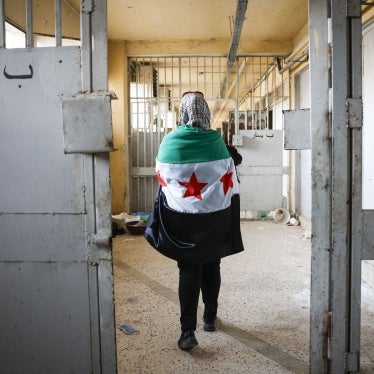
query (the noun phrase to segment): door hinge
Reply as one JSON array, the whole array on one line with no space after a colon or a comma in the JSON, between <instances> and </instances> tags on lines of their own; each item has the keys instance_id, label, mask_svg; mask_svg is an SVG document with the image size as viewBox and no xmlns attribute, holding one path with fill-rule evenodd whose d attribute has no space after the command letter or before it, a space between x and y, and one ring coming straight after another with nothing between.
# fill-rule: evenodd
<instances>
[{"instance_id":1,"label":"door hinge","mask_svg":"<svg viewBox=\"0 0 374 374\"><path fill-rule=\"evenodd\" d=\"M93 244L94 244L98 247L110 247L111 235L111 233L103 230L99 230L96 234L93 235Z\"/></svg>"},{"instance_id":2,"label":"door hinge","mask_svg":"<svg viewBox=\"0 0 374 374\"><path fill-rule=\"evenodd\" d=\"M358 352L345 352L344 356L345 366L345 372L357 372L359 369L359 356Z\"/></svg>"},{"instance_id":3,"label":"door hinge","mask_svg":"<svg viewBox=\"0 0 374 374\"><path fill-rule=\"evenodd\" d=\"M327 356L328 360L331 360L331 344L332 326L332 313L333 312L329 311L327 317L327 324L326 328L327 338Z\"/></svg>"},{"instance_id":4,"label":"door hinge","mask_svg":"<svg viewBox=\"0 0 374 374\"><path fill-rule=\"evenodd\" d=\"M81 0L81 12L84 13L92 13L93 11L94 5L94 1L92 0Z\"/></svg>"},{"instance_id":5,"label":"door hinge","mask_svg":"<svg viewBox=\"0 0 374 374\"><path fill-rule=\"evenodd\" d=\"M362 128L363 124L363 111L362 98L347 98L346 103L346 117L347 127L350 128Z\"/></svg>"},{"instance_id":6,"label":"door hinge","mask_svg":"<svg viewBox=\"0 0 374 374\"><path fill-rule=\"evenodd\" d=\"M346 15L347 17L356 18L361 17L361 7L362 5L360 0L346 0Z\"/></svg>"}]
</instances>

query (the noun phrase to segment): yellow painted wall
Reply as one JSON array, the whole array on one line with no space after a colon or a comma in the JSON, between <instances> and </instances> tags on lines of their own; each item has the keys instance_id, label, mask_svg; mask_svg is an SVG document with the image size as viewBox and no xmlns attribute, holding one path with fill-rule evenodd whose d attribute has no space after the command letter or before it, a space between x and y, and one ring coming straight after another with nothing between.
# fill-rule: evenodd
<instances>
[{"instance_id":1,"label":"yellow painted wall","mask_svg":"<svg viewBox=\"0 0 374 374\"><path fill-rule=\"evenodd\" d=\"M127 47L128 55L144 55L148 56L155 55L193 55L198 54L205 55L209 54L226 55L230 46L230 40L224 39L215 39L213 40L186 40L164 41L127 41ZM267 40L252 40L242 39L240 42L237 53L240 54L254 54L263 55L272 54L286 56L292 48L292 43L288 40L279 40L275 41Z\"/></svg>"},{"instance_id":2,"label":"yellow painted wall","mask_svg":"<svg viewBox=\"0 0 374 374\"><path fill-rule=\"evenodd\" d=\"M111 194L112 192L112 214L117 214L128 211L128 200L126 196L128 182L128 157L130 153L128 145L128 120L127 105L128 101L127 64L126 43L122 41L109 41L108 46L108 84L109 90L114 91L118 99L112 101L112 116L113 138L115 151L110 154Z\"/></svg>"},{"instance_id":3,"label":"yellow painted wall","mask_svg":"<svg viewBox=\"0 0 374 374\"><path fill-rule=\"evenodd\" d=\"M362 12L362 21L365 25L365 23L369 23L374 21L374 7L372 6L364 6Z\"/></svg>"}]
</instances>

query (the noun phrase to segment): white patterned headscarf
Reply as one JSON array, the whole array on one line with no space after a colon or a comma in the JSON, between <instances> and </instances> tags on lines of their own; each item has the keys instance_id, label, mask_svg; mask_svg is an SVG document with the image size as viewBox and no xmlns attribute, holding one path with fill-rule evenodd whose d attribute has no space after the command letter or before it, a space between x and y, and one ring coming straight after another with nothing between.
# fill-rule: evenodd
<instances>
[{"instance_id":1,"label":"white patterned headscarf","mask_svg":"<svg viewBox=\"0 0 374 374\"><path fill-rule=\"evenodd\" d=\"M199 94L195 93L188 93L182 97L180 104L179 113L179 125L187 125L207 130L210 129L210 111L207 103L203 96Z\"/></svg>"}]
</instances>

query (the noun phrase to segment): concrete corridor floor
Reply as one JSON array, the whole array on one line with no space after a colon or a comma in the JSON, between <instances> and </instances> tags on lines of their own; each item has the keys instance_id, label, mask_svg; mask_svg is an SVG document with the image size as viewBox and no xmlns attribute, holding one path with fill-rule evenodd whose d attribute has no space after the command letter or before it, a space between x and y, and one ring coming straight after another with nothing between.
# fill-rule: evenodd
<instances>
[{"instance_id":1,"label":"concrete corridor floor","mask_svg":"<svg viewBox=\"0 0 374 374\"><path fill-rule=\"evenodd\" d=\"M219 298L218 329L214 332L205 332L202 328L202 315L203 305L200 299L196 335L199 345L189 351L181 351L176 344L180 334L178 293L178 269L175 262L161 255L150 246L143 237L126 234L113 238L117 348L118 373L152 373L156 374L203 373L308 373L309 344L310 240L304 238L304 230L299 226L280 225L269 220L241 221L242 236L246 250L239 254L225 258L221 262L222 285ZM362 373L374 373L374 291L367 287L363 288L362 345L361 359ZM123 324L129 325L137 330L137 334L126 334L117 327Z\"/></svg>"}]
</instances>

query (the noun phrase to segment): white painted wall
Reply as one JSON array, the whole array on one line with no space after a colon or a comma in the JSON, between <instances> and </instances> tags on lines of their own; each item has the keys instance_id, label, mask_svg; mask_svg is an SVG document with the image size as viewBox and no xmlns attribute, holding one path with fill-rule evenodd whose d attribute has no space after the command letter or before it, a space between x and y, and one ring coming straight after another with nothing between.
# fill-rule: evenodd
<instances>
[{"instance_id":1,"label":"white painted wall","mask_svg":"<svg viewBox=\"0 0 374 374\"><path fill-rule=\"evenodd\" d=\"M299 178L300 176L299 185L299 205L298 207L300 214L309 220L311 220L311 149L307 150L302 150L298 151L299 155ZM298 105L298 109L303 109L310 108L310 90L309 73L309 69L306 69L298 75L296 90L296 94L299 100Z\"/></svg>"},{"instance_id":2,"label":"white painted wall","mask_svg":"<svg viewBox=\"0 0 374 374\"><path fill-rule=\"evenodd\" d=\"M283 115L282 110L289 110L288 100L278 101L274 106L273 111L273 124L275 130L283 130ZM289 201L290 198L289 193L289 184L290 186L289 179L290 176L289 173L283 175L283 179L282 190L283 198L286 204L282 207L288 209ZM289 158L290 150L283 150L283 167L286 171L289 167Z\"/></svg>"},{"instance_id":3,"label":"white painted wall","mask_svg":"<svg viewBox=\"0 0 374 374\"><path fill-rule=\"evenodd\" d=\"M363 30L363 197L363 209L374 209L374 165L373 161L374 155L374 104L374 72L373 68L374 64L374 24ZM374 289L374 260L362 261L362 279Z\"/></svg>"},{"instance_id":4,"label":"white painted wall","mask_svg":"<svg viewBox=\"0 0 374 374\"><path fill-rule=\"evenodd\" d=\"M363 198L363 209L374 209L374 146L373 148L374 140L374 68L374 23L371 26L364 30L363 35L363 117Z\"/></svg>"}]
</instances>

